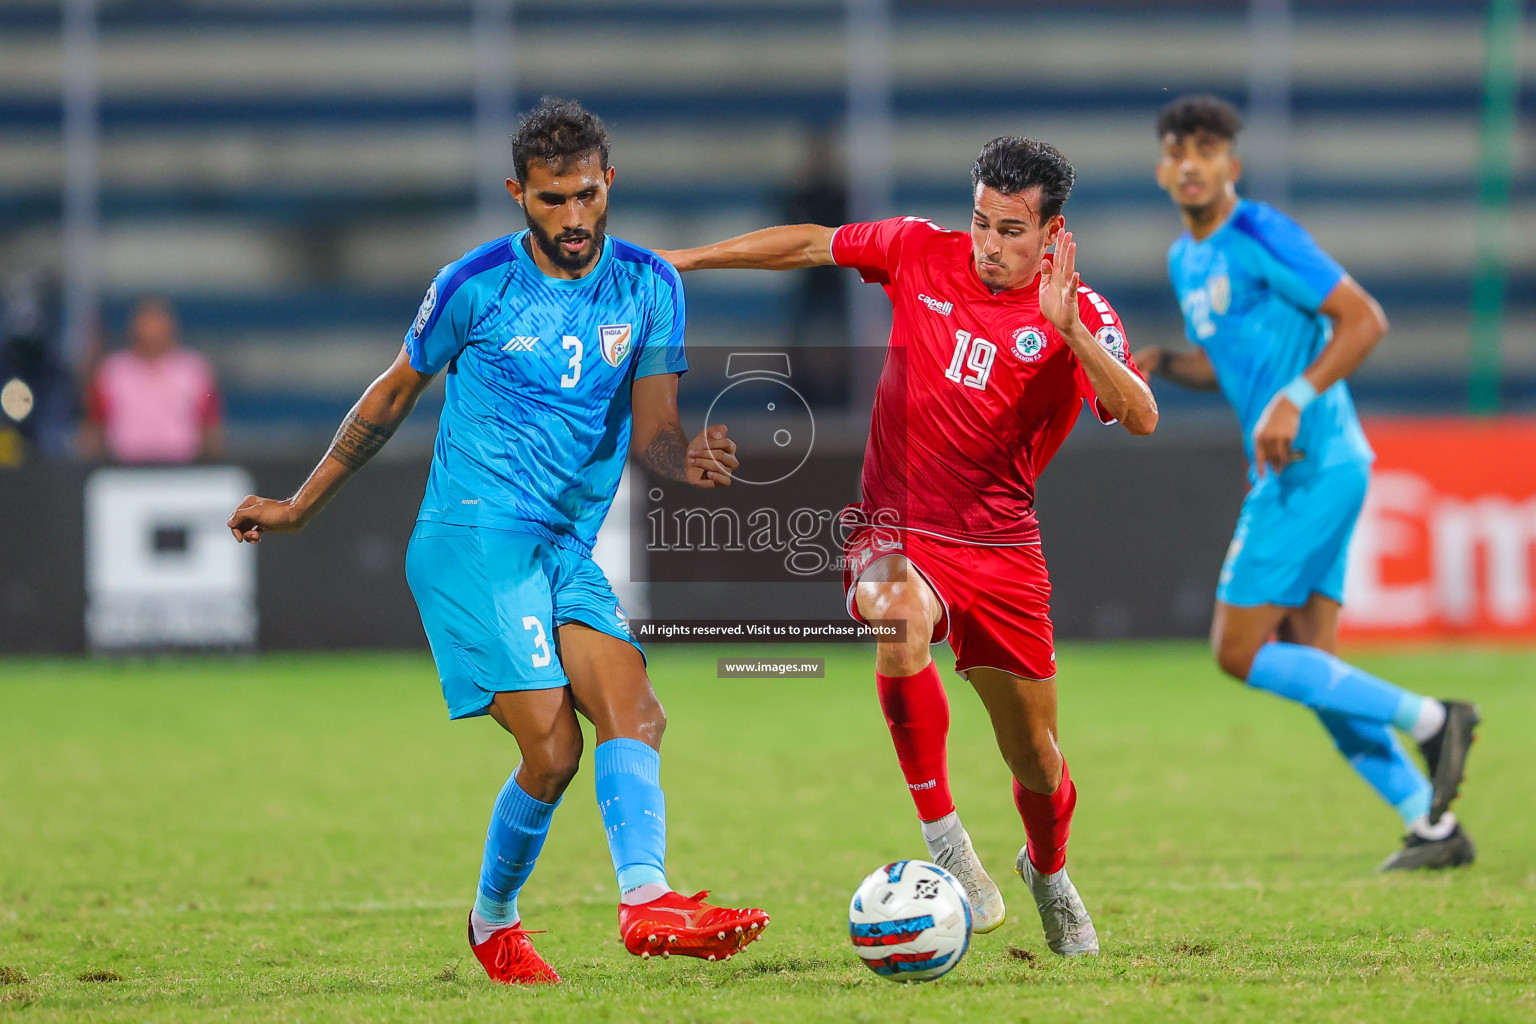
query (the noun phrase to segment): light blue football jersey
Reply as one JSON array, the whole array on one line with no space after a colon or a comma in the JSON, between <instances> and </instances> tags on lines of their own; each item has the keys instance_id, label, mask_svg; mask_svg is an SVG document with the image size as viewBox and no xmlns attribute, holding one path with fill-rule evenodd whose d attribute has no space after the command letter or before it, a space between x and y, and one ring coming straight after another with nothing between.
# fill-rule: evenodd
<instances>
[{"instance_id":1,"label":"light blue football jersey","mask_svg":"<svg viewBox=\"0 0 1536 1024\"><path fill-rule=\"evenodd\" d=\"M553 279L540 271L525 246L526 230L482 245L440 270L404 339L412 367L425 374L447 370L446 394L419 520L524 531L588 555L619 485L631 436L631 383L640 377L686 371L684 293L676 270L652 252L610 236L592 271L577 280Z\"/></svg>"},{"instance_id":2,"label":"light blue football jersey","mask_svg":"<svg viewBox=\"0 0 1536 1024\"><path fill-rule=\"evenodd\" d=\"M1265 203L1241 199L1227 220L1207 238L1197 242L1187 231L1173 243L1169 253L1169 273L1182 310L1188 339L1205 351L1215 370L1219 386L1238 414L1250 466L1253 460L1252 431L1273 396L1312 363L1331 337L1331 321L1317 310L1346 273L1296 222ZM1303 473L1330 465L1373 458L1345 381L1328 388L1303 413L1294 447L1304 458L1286 471Z\"/></svg>"}]
</instances>

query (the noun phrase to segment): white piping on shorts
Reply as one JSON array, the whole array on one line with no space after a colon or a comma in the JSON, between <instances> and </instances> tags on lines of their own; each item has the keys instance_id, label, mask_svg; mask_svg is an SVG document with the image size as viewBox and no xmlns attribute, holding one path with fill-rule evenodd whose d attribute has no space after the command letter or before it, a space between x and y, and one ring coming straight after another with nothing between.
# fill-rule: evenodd
<instances>
[{"instance_id":1,"label":"white piping on shorts","mask_svg":"<svg viewBox=\"0 0 1536 1024\"><path fill-rule=\"evenodd\" d=\"M852 582L845 595L845 603L848 614L857 622L865 622L855 613L855 603L856 589L864 574L877 563L891 557L905 557L913 568L933 592L940 602L943 610L943 621L945 628L942 635L936 639L930 638L929 646L935 646L946 641L950 632L951 617L950 604L941 591L927 574L905 553L891 552L880 556L869 563Z\"/></svg>"},{"instance_id":2,"label":"white piping on shorts","mask_svg":"<svg viewBox=\"0 0 1536 1024\"><path fill-rule=\"evenodd\" d=\"M1048 677L1042 679L1026 676L1012 670L990 665L975 665L963 670L957 669L958 674L969 681L969 673L977 669L985 668L1004 673L1026 681L1039 682L1050 682L1056 679L1055 673Z\"/></svg>"}]
</instances>

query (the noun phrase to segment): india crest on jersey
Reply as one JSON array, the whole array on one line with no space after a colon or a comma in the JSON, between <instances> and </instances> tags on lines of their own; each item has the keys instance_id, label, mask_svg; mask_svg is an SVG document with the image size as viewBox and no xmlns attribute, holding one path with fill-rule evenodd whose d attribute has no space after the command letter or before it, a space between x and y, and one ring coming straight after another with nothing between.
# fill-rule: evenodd
<instances>
[{"instance_id":1,"label":"india crest on jersey","mask_svg":"<svg viewBox=\"0 0 1536 1024\"><path fill-rule=\"evenodd\" d=\"M1211 307L1218 316L1225 316L1230 306L1231 292L1230 279L1225 272L1220 272L1208 278L1206 285Z\"/></svg>"},{"instance_id":2,"label":"india crest on jersey","mask_svg":"<svg viewBox=\"0 0 1536 1024\"><path fill-rule=\"evenodd\" d=\"M605 361L614 367L618 367L630 351L632 340L632 328L630 324L608 325L599 327L599 335L602 354Z\"/></svg>"}]
</instances>

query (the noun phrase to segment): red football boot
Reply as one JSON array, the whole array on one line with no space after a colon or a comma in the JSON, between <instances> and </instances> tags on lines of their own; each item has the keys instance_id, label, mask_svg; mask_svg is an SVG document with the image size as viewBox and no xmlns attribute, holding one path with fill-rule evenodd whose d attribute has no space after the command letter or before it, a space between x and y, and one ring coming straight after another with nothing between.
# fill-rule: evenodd
<instances>
[{"instance_id":1,"label":"red football boot","mask_svg":"<svg viewBox=\"0 0 1536 1024\"><path fill-rule=\"evenodd\" d=\"M647 903L619 906L619 925L625 948L631 953L646 958L655 955L666 957L672 954L685 955L714 961L728 959L761 935L769 921L769 915L760 909L736 909L712 906L699 901L709 894L706 889L689 898L673 891Z\"/></svg>"},{"instance_id":2,"label":"red football boot","mask_svg":"<svg viewBox=\"0 0 1536 1024\"><path fill-rule=\"evenodd\" d=\"M533 933L525 930L518 923L497 930L483 943L475 944L472 924L469 933L469 940L472 950L491 979L504 984L557 983L562 981L554 969L538 954L528 936Z\"/></svg>"}]
</instances>

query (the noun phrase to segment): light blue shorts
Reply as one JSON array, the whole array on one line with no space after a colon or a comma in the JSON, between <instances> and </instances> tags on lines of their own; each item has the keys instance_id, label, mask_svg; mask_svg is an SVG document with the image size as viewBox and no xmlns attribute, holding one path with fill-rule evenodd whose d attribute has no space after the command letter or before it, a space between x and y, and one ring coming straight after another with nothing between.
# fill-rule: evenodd
<instances>
[{"instance_id":1,"label":"light blue shorts","mask_svg":"<svg viewBox=\"0 0 1536 1024\"><path fill-rule=\"evenodd\" d=\"M430 645L451 719L485 715L496 692L553 688L567 685L557 646L557 627L576 621L640 647L630 634L628 622L602 570L590 558L527 533L492 528L418 521L407 549L406 572Z\"/></svg>"},{"instance_id":2,"label":"light blue shorts","mask_svg":"<svg viewBox=\"0 0 1536 1024\"><path fill-rule=\"evenodd\" d=\"M1370 478L1369 462L1347 462L1308 472L1300 465L1280 474L1268 473L1255 484L1245 499L1218 581L1217 600L1236 606L1274 605L1299 608L1315 592L1342 604L1349 541L1364 501Z\"/></svg>"}]
</instances>

